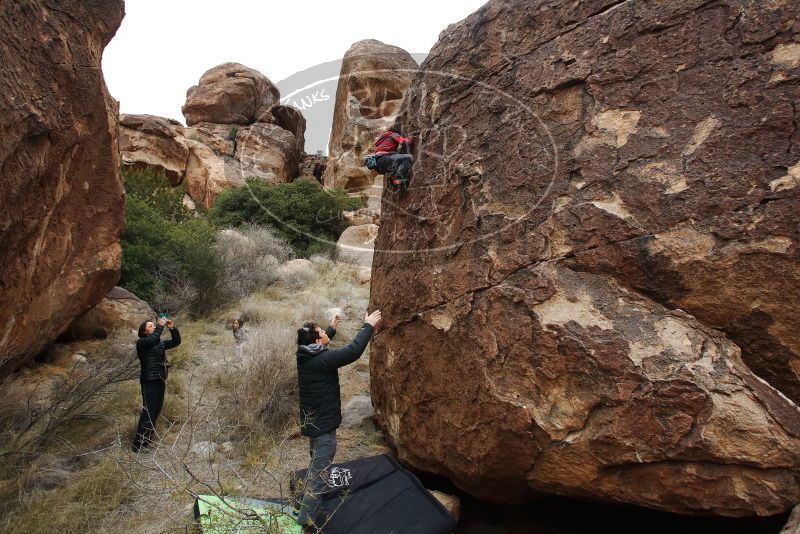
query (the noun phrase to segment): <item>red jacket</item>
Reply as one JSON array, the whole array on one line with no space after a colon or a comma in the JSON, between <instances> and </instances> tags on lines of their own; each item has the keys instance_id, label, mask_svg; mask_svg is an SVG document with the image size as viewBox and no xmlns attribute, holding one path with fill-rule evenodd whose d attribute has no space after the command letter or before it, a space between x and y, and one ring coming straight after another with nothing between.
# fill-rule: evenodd
<instances>
[{"instance_id":1,"label":"red jacket","mask_svg":"<svg viewBox=\"0 0 800 534\"><path fill-rule=\"evenodd\" d=\"M396 153L400 144L409 144L413 141L413 137L407 137L405 138L396 133L389 131L387 131L377 138L375 144L375 155L383 155Z\"/></svg>"}]
</instances>

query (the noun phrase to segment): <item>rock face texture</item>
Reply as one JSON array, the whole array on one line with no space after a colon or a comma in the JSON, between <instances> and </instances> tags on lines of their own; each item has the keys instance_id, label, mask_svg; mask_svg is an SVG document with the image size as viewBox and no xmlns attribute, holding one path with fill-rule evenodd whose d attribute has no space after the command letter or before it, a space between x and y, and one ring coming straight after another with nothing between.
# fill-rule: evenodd
<instances>
[{"instance_id":1,"label":"rock face texture","mask_svg":"<svg viewBox=\"0 0 800 534\"><path fill-rule=\"evenodd\" d=\"M156 168L161 170L173 186L182 182L186 174L186 166L189 155L189 148L182 134L182 127L177 121L150 115L137 115L121 114L119 120L120 127L119 134L119 146L123 165L136 169L147 168Z\"/></svg>"},{"instance_id":2,"label":"rock face texture","mask_svg":"<svg viewBox=\"0 0 800 534\"><path fill-rule=\"evenodd\" d=\"M290 131L275 124L257 123L249 127L240 129L236 136L236 160L241 166L241 175L248 176L252 168L269 181L273 183L289 182L297 175L299 163L302 156L302 149L298 150L296 137Z\"/></svg>"},{"instance_id":3,"label":"rock face texture","mask_svg":"<svg viewBox=\"0 0 800 534\"><path fill-rule=\"evenodd\" d=\"M124 115L120 115L120 151L123 164L134 169L150 168L163 172L172 185L186 184L186 190L195 203L210 208L216 195L225 189L244 185L244 176L255 175L263 178L261 173L256 174L232 157L234 142L225 138L221 130L226 130L225 126L206 123L194 128L184 128L175 121L151 115ZM226 142L230 144L231 156L226 156L224 151L228 149Z\"/></svg>"},{"instance_id":4,"label":"rock face texture","mask_svg":"<svg viewBox=\"0 0 800 534\"><path fill-rule=\"evenodd\" d=\"M412 57L405 50L374 40L365 40L354 43L344 56L336 96L332 129L329 145L328 162L323 178L326 187L340 187L353 191L363 190L372 184L371 172L363 166L363 156L372 149L376 137L393 125L402 100L418 66Z\"/></svg>"},{"instance_id":5,"label":"rock face texture","mask_svg":"<svg viewBox=\"0 0 800 534\"><path fill-rule=\"evenodd\" d=\"M277 87L265 76L259 72L237 63L224 63L209 70L200 77L198 85L190 87L187 91L186 103L182 108L188 127L203 122L248 125L259 121L274 122L269 110L281 100Z\"/></svg>"},{"instance_id":6,"label":"rock face texture","mask_svg":"<svg viewBox=\"0 0 800 534\"><path fill-rule=\"evenodd\" d=\"M423 470L446 475L467 491L488 499L524 499L540 491L637 504L677 512L740 516L784 512L800 499L800 427L797 311L800 304L798 137L795 108L800 91L800 3L595 1L542 3L536 11L521 0L492 1L460 23L444 31L408 91L397 121L418 134L412 185L407 194L384 202L373 267L371 309L380 307L386 319L371 352L371 387L377 417L402 459Z\"/></svg>"},{"instance_id":7,"label":"rock face texture","mask_svg":"<svg viewBox=\"0 0 800 534\"><path fill-rule=\"evenodd\" d=\"M162 171L174 186L185 181L188 193L194 202L209 208L219 192L227 188L244 186L246 178L253 177L273 183L289 182L297 177L303 155L305 120L299 110L277 104L279 97L278 89L261 73L238 64L228 63L211 69L201 77L200 84L189 89L186 104L183 108L188 126L184 127L175 121L150 115L123 115L120 119L120 147L124 164L133 168L150 167Z\"/></svg>"},{"instance_id":8,"label":"rock face texture","mask_svg":"<svg viewBox=\"0 0 800 534\"><path fill-rule=\"evenodd\" d=\"M155 320L155 313L148 304L126 289L119 287L114 287L102 300L85 314L74 321L62 337L63 340L79 340L100 339L108 337L115 330L122 329L137 330L141 322L147 320Z\"/></svg>"},{"instance_id":9,"label":"rock face texture","mask_svg":"<svg viewBox=\"0 0 800 534\"><path fill-rule=\"evenodd\" d=\"M0 53L0 173L0 249L3 259L0 263L0 373L7 373L40 351L78 317L103 298L119 278L120 252L118 241L124 222L124 193L120 176L117 140L117 106L107 92L100 65L102 53L121 22L124 13L122 0L98 3L36 1L3 3L0 7L0 34L4 35Z\"/></svg>"}]
</instances>

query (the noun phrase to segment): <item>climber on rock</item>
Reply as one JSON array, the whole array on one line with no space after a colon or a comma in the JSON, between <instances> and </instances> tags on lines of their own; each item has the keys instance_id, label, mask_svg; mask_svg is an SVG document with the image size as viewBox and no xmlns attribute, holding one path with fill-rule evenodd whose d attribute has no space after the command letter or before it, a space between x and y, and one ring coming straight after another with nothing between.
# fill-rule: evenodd
<instances>
[{"instance_id":1,"label":"climber on rock","mask_svg":"<svg viewBox=\"0 0 800 534\"><path fill-rule=\"evenodd\" d=\"M402 145L409 149L413 141L413 136L401 137L399 128L393 127L376 138L374 154L367 156L366 164L369 169L373 169L389 178L392 185L407 187L410 180L410 173L413 162L412 154L398 153Z\"/></svg>"}]
</instances>

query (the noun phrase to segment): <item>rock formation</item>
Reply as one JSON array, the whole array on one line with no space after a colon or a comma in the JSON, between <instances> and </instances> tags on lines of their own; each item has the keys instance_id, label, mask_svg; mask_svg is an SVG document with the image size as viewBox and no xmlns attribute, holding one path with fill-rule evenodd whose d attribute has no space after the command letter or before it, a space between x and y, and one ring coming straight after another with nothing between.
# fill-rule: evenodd
<instances>
[{"instance_id":1,"label":"rock formation","mask_svg":"<svg viewBox=\"0 0 800 534\"><path fill-rule=\"evenodd\" d=\"M225 150L224 137L215 137L212 129L207 126L192 129L190 138L186 138L186 130L176 121L149 115L132 115L122 114L120 118L120 149L123 165L135 169L150 168L163 172L173 186L185 183L188 194L194 202L209 208L217 194L225 189L245 185L239 168L228 161L234 161L232 157L225 159L218 150ZM209 135L204 138L199 132ZM232 153L233 142L229 141Z\"/></svg>"},{"instance_id":2,"label":"rock formation","mask_svg":"<svg viewBox=\"0 0 800 534\"><path fill-rule=\"evenodd\" d=\"M371 352L371 386L377 417L401 459L423 470L447 476L469 492L487 499L521 500L543 492L630 503L676 512L738 516L783 513L800 499L800 374L797 317L800 305L798 138L795 109L800 91L800 5L794 3L597 1L580 3L550 2L533 11L523 0L492 1L468 18L443 32L408 91L398 121L418 133L412 189L384 205L375 255L370 309L381 308L386 319Z\"/></svg>"},{"instance_id":3,"label":"rock formation","mask_svg":"<svg viewBox=\"0 0 800 534\"><path fill-rule=\"evenodd\" d=\"M200 84L189 89L184 110L189 127L184 127L176 121L148 115L121 115L120 146L124 165L135 168L151 167L163 172L174 186L185 180L187 191L194 202L209 208L217 194L227 188L243 186L246 178L253 177L273 183L289 182L297 176L303 152L305 120L299 110L277 104L279 96L277 88L263 75L239 64L227 63L211 69L201 77Z\"/></svg>"},{"instance_id":4,"label":"rock formation","mask_svg":"<svg viewBox=\"0 0 800 534\"><path fill-rule=\"evenodd\" d=\"M354 43L344 56L336 95L333 122L329 144L328 163L323 179L326 187L340 187L353 191L363 190L371 185L373 181L370 171L363 166L363 156L372 149L375 137L393 125L400 104L418 66L412 57L405 50L374 40L365 40Z\"/></svg>"},{"instance_id":5,"label":"rock formation","mask_svg":"<svg viewBox=\"0 0 800 534\"><path fill-rule=\"evenodd\" d=\"M281 102L278 88L265 76L259 72L237 63L225 63L212 68L201 76L198 84L187 89L186 102L182 108L188 127L203 122L222 124L233 124L248 125L258 121L271 122L275 121L270 112L271 108Z\"/></svg>"},{"instance_id":6,"label":"rock formation","mask_svg":"<svg viewBox=\"0 0 800 534\"><path fill-rule=\"evenodd\" d=\"M176 121L152 115L134 115L122 114L119 118L120 129L119 134L119 144L123 165L134 169L151 168L160 169L168 179L172 185L179 185L183 180L186 173L186 165L189 155L189 150L181 133L181 125Z\"/></svg>"},{"instance_id":7,"label":"rock formation","mask_svg":"<svg viewBox=\"0 0 800 534\"><path fill-rule=\"evenodd\" d=\"M114 287L101 301L86 313L74 321L62 337L63 340L79 340L100 339L108 337L113 331L122 329L137 330L142 320L155 320L155 313L148 304L126 289L119 287Z\"/></svg>"},{"instance_id":8,"label":"rock formation","mask_svg":"<svg viewBox=\"0 0 800 534\"><path fill-rule=\"evenodd\" d=\"M0 249L3 255L0 274L0 372L5 373L19 366L50 343L75 319L103 298L118 280L120 263L119 237L124 223L124 193L119 171L117 139L117 107L106 89L100 65L102 53L123 19L123 1L115 0L97 3L35 1L4 3L0 9L0 34L4 35L0 52L0 132Z\"/></svg>"}]
</instances>

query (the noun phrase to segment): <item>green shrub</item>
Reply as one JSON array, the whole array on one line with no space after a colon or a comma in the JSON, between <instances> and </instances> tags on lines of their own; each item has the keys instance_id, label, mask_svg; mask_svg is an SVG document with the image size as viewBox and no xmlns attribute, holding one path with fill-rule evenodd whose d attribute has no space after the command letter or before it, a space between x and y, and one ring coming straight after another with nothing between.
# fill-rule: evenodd
<instances>
[{"instance_id":1,"label":"green shrub","mask_svg":"<svg viewBox=\"0 0 800 534\"><path fill-rule=\"evenodd\" d=\"M269 184L256 179L247 179L247 187L225 190L217 196L209 214L210 220L219 226L234 227L247 223L274 226L277 235L287 241L300 257L330 251L340 235L348 225L341 212L365 206L364 199L350 197L342 190L324 190L317 184L310 181L301 180L285 184Z\"/></svg>"},{"instance_id":2,"label":"green shrub","mask_svg":"<svg viewBox=\"0 0 800 534\"><path fill-rule=\"evenodd\" d=\"M135 171L127 169L123 169L124 184L127 198L136 198L153 208L164 217L173 221L182 221L192 219L194 214L183 204L183 198L186 193L184 184L177 186L171 186L164 175L149 169Z\"/></svg>"},{"instance_id":3,"label":"green shrub","mask_svg":"<svg viewBox=\"0 0 800 534\"><path fill-rule=\"evenodd\" d=\"M196 218L182 205L183 189L170 187L166 179L152 172L140 172L124 171L126 194L126 228L121 241L123 252L121 285L135 293L160 311L176 312L181 308L188 308L192 314L203 314L220 305L218 291L223 267L214 250L217 230L204 218Z\"/></svg>"}]
</instances>

